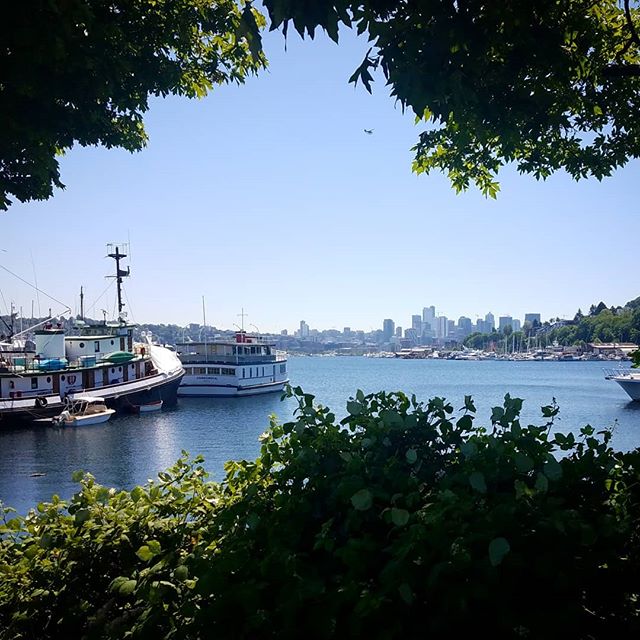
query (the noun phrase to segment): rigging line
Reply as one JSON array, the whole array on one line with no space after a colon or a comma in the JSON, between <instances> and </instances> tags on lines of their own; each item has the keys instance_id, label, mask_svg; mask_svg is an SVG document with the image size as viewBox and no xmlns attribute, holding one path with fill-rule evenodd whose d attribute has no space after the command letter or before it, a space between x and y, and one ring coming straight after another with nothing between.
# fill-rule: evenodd
<instances>
[{"instance_id":1,"label":"rigging line","mask_svg":"<svg viewBox=\"0 0 640 640\"><path fill-rule=\"evenodd\" d=\"M129 312L132 321L134 321L134 315L131 304L130 304L127 293L126 289L123 283L122 287L127 303L127 305Z\"/></svg>"},{"instance_id":2,"label":"rigging line","mask_svg":"<svg viewBox=\"0 0 640 640\"><path fill-rule=\"evenodd\" d=\"M11 315L9 314L11 313L4 297L3 291L0 288L0 295L2 298L2 299L6 312L7 315Z\"/></svg>"},{"instance_id":3,"label":"rigging line","mask_svg":"<svg viewBox=\"0 0 640 640\"><path fill-rule=\"evenodd\" d=\"M95 306L99 301L108 291L113 285L115 281L111 280L107 286L103 291L87 308L87 313L91 310L95 310Z\"/></svg>"},{"instance_id":4,"label":"rigging line","mask_svg":"<svg viewBox=\"0 0 640 640\"><path fill-rule=\"evenodd\" d=\"M0 267L6 271L10 274L29 286L35 289L37 293L41 293L48 298L54 301L63 306L66 310L71 311L70 307L66 304L58 300L52 296L41 290L35 285L31 283L14 273L3 265L0 265Z\"/></svg>"},{"instance_id":5,"label":"rigging line","mask_svg":"<svg viewBox=\"0 0 640 640\"><path fill-rule=\"evenodd\" d=\"M37 278L34 259L33 257L33 253L31 250L30 253L34 277L34 281L36 290L36 298L38 306L38 314L40 318L41 316L40 300L39 298Z\"/></svg>"}]
</instances>

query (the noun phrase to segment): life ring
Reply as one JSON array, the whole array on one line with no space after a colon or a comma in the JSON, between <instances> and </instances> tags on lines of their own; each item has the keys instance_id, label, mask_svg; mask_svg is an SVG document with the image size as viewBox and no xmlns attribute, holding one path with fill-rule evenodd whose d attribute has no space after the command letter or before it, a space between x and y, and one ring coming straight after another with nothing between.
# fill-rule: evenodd
<instances>
[{"instance_id":1,"label":"life ring","mask_svg":"<svg viewBox=\"0 0 640 640\"><path fill-rule=\"evenodd\" d=\"M46 407L48 403L46 398L44 397L36 397L35 402L36 406L41 408Z\"/></svg>"}]
</instances>

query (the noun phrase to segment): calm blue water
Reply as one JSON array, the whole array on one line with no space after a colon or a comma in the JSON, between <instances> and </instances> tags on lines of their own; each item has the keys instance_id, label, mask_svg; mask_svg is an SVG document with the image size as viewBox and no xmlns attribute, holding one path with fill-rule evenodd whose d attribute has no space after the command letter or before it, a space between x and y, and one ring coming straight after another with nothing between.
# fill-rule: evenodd
<instances>
[{"instance_id":1,"label":"calm blue water","mask_svg":"<svg viewBox=\"0 0 640 640\"><path fill-rule=\"evenodd\" d=\"M259 451L258 436L268 427L268 415L274 413L283 421L289 419L294 406L291 401L281 402L279 393L266 396L234 399L181 399L177 408L168 411L116 418L103 425L57 430L43 427L0 432L0 500L24 513L39 501L49 499L54 492L67 499L76 489L70 475L77 469L89 470L101 484L124 489L142 483L173 463L183 449L205 457L205 465L216 479L222 478L224 462L230 459L254 459ZM523 414L527 420L541 422L539 408L556 398L561 408L557 431L576 430L587 423L599 428L615 425L614 446L626 450L640 446L640 402L633 403L617 384L604 380L601 363L595 362L514 362L374 359L354 357L300 357L289 360L290 380L342 416L346 401L359 388L366 392L400 390L424 400L437 395L445 397L457 408L462 406L465 393L474 395L480 424L489 424L490 407L501 403L505 393L525 399ZM31 477L35 473L46 474L39 477Z\"/></svg>"}]
</instances>

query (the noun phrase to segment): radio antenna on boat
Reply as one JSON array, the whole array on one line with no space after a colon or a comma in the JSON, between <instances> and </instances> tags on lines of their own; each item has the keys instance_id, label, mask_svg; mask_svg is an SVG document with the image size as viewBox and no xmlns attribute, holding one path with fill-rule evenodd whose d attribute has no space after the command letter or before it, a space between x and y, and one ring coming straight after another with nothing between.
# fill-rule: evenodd
<instances>
[{"instance_id":1,"label":"radio antenna on boat","mask_svg":"<svg viewBox=\"0 0 640 640\"><path fill-rule=\"evenodd\" d=\"M250 314L245 314L244 312L244 308L241 308L241 312L240 314L236 314L240 317L241 317L241 331L245 332L244 331L244 318L248 316Z\"/></svg>"},{"instance_id":2,"label":"radio antenna on boat","mask_svg":"<svg viewBox=\"0 0 640 640\"><path fill-rule=\"evenodd\" d=\"M122 301L122 278L130 276L130 267L127 267L126 270L120 268L120 260L127 257L125 251L129 251L127 245L108 244L106 249L110 252L106 256L113 258L116 263L116 276L108 276L106 277L116 278L117 288L118 317L118 321L124 323L124 317L123 310L125 305Z\"/></svg>"}]
</instances>

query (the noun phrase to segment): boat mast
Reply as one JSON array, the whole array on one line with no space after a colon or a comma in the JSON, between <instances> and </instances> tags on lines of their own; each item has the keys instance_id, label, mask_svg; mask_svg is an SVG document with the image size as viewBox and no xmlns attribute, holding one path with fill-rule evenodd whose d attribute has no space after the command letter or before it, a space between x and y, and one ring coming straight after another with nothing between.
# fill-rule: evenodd
<instances>
[{"instance_id":1,"label":"boat mast","mask_svg":"<svg viewBox=\"0 0 640 640\"><path fill-rule=\"evenodd\" d=\"M120 251L120 245L108 245L108 249L112 252L107 255L116 261L116 275L107 277L115 277L117 285L118 315L118 321L122 323L124 322L123 311L125 305L122 301L122 278L130 276L130 266L125 270L120 268L120 260L127 257L126 253ZM109 248L115 246L115 250Z\"/></svg>"},{"instance_id":2,"label":"boat mast","mask_svg":"<svg viewBox=\"0 0 640 640\"><path fill-rule=\"evenodd\" d=\"M80 319L84 321L84 307L83 302L84 304L84 297L83 288L81 285L80 294Z\"/></svg>"}]
</instances>

